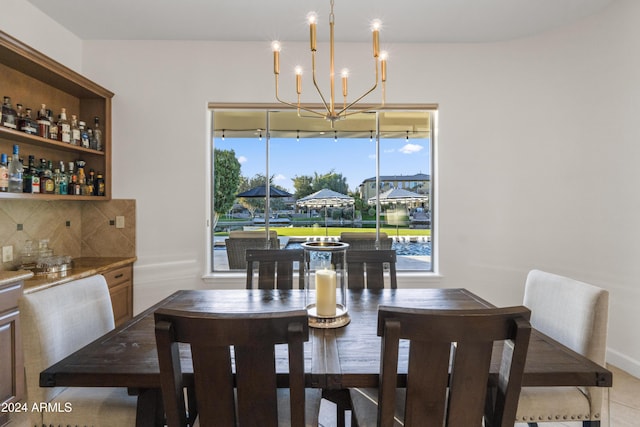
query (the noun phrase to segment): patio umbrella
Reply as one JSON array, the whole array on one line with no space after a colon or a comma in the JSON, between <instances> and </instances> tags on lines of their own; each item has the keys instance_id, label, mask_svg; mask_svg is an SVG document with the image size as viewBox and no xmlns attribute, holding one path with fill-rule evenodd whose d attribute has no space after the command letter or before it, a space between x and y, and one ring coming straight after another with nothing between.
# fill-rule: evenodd
<instances>
[{"instance_id":1,"label":"patio umbrella","mask_svg":"<svg viewBox=\"0 0 640 427\"><path fill-rule=\"evenodd\" d=\"M236 197L241 198L241 197L248 198L253 198L266 197L266 185L261 185L237 194ZM282 198L283 197L292 197L292 194L285 191L272 186L269 186L269 193L270 197Z\"/></svg>"},{"instance_id":2,"label":"patio umbrella","mask_svg":"<svg viewBox=\"0 0 640 427\"><path fill-rule=\"evenodd\" d=\"M414 202L423 202L428 200L428 195L420 194L403 189L397 188L393 188L379 195L380 204L398 204L396 203L406 204ZM399 234L399 228L400 222L403 222L401 218L405 215L397 212L393 212L392 221L387 221L391 224L395 223L396 227L397 235ZM377 195L368 199L368 204L375 204L377 200Z\"/></svg>"},{"instance_id":3,"label":"patio umbrella","mask_svg":"<svg viewBox=\"0 0 640 427\"><path fill-rule=\"evenodd\" d=\"M327 216L327 207L332 206L346 206L354 203L353 197L325 188L300 199L295 203L299 206L312 207L325 207L325 235L328 235Z\"/></svg>"},{"instance_id":4,"label":"patio umbrella","mask_svg":"<svg viewBox=\"0 0 640 427\"><path fill-rule=\"evenodd\" d=\"M243 192L236 194L237 198L266 198L267 190L266 184L257 186ZM269 188L269 198L279 198L292 197L293 195L283 190L277 188L270 185ZM269 241L269 213L265 211L265 237L268 245Z\"/></svg>"},{"instance_id":5,"label":"patio umbrella","mask_svg":"<svg viewBox=\"0 0 640 427\"><path fill-rule=\"evenodd\" d=\"M393 188L379 195L380 199L380 203L387 203L385 204L398 203L423 202L428 200L428 195L423 194L419 194L408 190L397 188ZM368 204L376 204L377 195L368 199Z\"/></svg>"}]
</instances>

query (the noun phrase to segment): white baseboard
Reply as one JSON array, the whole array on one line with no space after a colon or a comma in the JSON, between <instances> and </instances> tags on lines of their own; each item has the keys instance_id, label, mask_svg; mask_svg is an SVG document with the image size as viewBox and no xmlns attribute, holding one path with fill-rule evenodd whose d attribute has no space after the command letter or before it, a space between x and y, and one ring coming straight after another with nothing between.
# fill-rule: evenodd
<instances>
[{"instance_id":1,"label":"white baseboard","mask_svg":"<svg viewBox=\"0 0 640 427\"><path fill-rule=\"evenodd\" d=\"M621 369L626 372L635 377L640 378L640 361L636 360L625 355L615 350L608 348L606 357L607 363ZM615 377L614 382L615 384Z\"/></svg>"}]
</instances>

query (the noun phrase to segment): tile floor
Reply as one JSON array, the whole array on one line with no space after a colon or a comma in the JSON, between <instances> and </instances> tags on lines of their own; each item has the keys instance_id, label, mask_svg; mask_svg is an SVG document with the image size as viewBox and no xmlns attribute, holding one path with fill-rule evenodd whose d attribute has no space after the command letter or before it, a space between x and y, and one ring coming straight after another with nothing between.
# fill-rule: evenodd
<instances>
[{"instance_id":1,"label":"tile floor","mask_svg":"<svg viewBox=\"0 0 640 427\"><path fill-rule=\"evenodd\" d=\"M608 367L613 373L613 386L610 392L610 419L605 415L601 424L602 427L635 427L640 426L640 380L613 366ZM321 408L320 421L320 427L335 427L335 406L329 402L323 400ZM582 427L582 422L577 423L540 423L539 427ZM514 427L527 427L527 424L517 423ZM351 426L349 420L347 420L347 427ZM606 414L606 410L602 412Z\"/></svg>"},{"instance_id":2,"label":"tile floor","mask_svg":"<svg viewBox=\"0 0 640 427\"><path fill-rule=\"evenodd\" d=\"M610 392L610 423L607 416L605 416L602 423L602 427L633 427L640 426L640 380L613 366L608 366L613 372L613 386ZM329 402L323 400L320 417L320 427L336 427L335 414L335 406ZM26 419L22 418L13 418L6 427L30 427ZM541 423L540 427L581 427L581 423ZM526 427L526 424L516 424L515 427ZM349 419L346 426L350 426Z\"/></svg>"}]
</instances>

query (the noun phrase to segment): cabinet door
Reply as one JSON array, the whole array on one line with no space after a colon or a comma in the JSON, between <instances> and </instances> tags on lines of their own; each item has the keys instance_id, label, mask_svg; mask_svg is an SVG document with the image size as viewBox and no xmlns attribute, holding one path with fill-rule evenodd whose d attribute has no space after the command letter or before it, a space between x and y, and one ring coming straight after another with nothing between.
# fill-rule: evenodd
<instances>
[{"instance_id":1,"label":"cabinet door","mask_svg":"<svg viewBox=\"0 0 640 427\"><path fill-rule=\"evenodd\" d=\"M133 269L131 265L118 268L103 273L109 287L114 315L114 319L116 327L133 317Z\"/></svg>"},{"instance_id":2,"label":"cabinet door","mask_svg":"<svg viewBox=\"0 0 640 427\"><path fill-rule=\"evenodd\" d=\"M20 328L19 313L17 306L17 300L22 291L22 282L4 289L0 293L0 403L14 402L18 401L23 397L24 391L24 374L22 348ZM12 308L7 308L8 304Z\"/></svg>"}]
</instances>

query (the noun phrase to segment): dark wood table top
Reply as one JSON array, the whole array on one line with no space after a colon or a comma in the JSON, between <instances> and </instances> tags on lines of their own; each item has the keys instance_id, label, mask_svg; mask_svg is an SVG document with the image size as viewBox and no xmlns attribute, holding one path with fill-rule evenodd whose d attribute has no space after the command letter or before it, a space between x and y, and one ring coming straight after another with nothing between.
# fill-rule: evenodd
<instances>
[{"instance_id":1,"label":"dark wood table top","mask_svg":"<svg viewBox=\"0 0 640 427\"><path fill-rule=\"evenodd\" d=\"M41 386L114 386L135 389L160 388L159 371L155 343L153 312L159 307L199 311L244 312L272 311L303 308L305 304L304 290L183 290L173 294L126 323L42 372L40 379ZM387 289L379 291L349 291L348 304L351 323L339 329L311 329L310 340L305 346L305 366L308 386L327 389L374 386L378 383L380 340L376 335L377 307L383 305L428 308L457 309L491 307L490 303L463 289ZM529 349L523 384L527 386L611 386L613 373L534 330ZM184 347L181 352L183 368L186 373L192 373L189 350ZM279 362L277 368L286 377L286 351L277 351ZM492 368L497 373L497 365Z\"/></svg>"}]
</instances>

